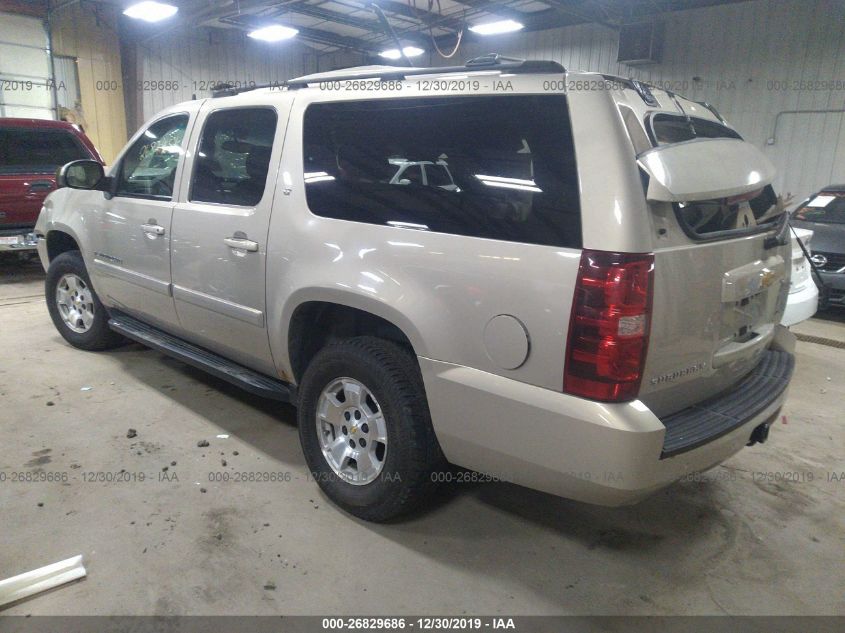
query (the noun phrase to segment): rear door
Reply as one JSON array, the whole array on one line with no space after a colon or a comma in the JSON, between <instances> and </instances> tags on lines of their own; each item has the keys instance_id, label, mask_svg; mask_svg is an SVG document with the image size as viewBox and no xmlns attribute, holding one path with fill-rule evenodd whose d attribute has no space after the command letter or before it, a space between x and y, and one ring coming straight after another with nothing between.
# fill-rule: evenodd
<instances>
[{"instance_id":1,"label":"rear door","mask_svg":"<svg viewBox=\"0 0 845 633\"><path fill-rule=\"evenodd\" d=\"M783 206L770 185L775 170L758 149L736 137L695 139L661 145L638 155L638 163L647 178L646 196L655 230L655 271L651 337L640 397L658 416L672 413L730 388L755 367L770 344L785 307L789 287L790 248Z\"/></svg>"}]
</instances>

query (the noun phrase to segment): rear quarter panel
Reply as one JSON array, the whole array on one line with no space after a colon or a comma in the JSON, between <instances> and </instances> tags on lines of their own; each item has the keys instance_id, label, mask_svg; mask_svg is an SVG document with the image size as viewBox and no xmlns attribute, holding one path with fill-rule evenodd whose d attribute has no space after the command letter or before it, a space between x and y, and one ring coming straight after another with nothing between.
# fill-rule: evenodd
<instances>
[{"instance_id":1,"label":"rear quarter panel","mask_svg":"<svg viewBox=\"0 0 845 633\"><path fill-rule=\"evenodd\" d=\"M280 171L281 182L273 210L268 248L268 306L271 348L281 375L292 376L287 341L289 320L297 307L307 301L328 301L359 308L385 318L403 330L419 356L463 365L555 390L561 391L568 321L581 250L530 245L337 220L313 215L307 207L303 178L302 133L304 110L312 100L372 98L374 93L328 95L310 90L298 94L291 114ZM528 333L531 348L526 363L510 371L495 364L487 354L483 338L487 321L500 314L511 314L521 321ZM386 91L384 97L404 96Z\"/></svg>"}]
</instances>

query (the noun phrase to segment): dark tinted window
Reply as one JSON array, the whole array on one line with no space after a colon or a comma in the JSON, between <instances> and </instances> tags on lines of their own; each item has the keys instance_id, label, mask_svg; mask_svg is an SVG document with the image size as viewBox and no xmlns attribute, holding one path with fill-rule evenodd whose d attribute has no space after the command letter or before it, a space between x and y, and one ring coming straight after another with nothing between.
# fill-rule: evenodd
<instances>
[{"instance_id":1,"label":"dark tinted window","mask_svg":"<svg viewBox=\"0 0 845 633\"><path fill-rule=\"evenodd\" d=\"M181 114L162 119L151 125L126 152L122 160L116 193L120 195L161 199L168 199L172 198L176 170L183 155L182 144L189 118L187 114Z\"/></svg>"},{"instance_id":2,"label":"dark tinted window","mask_svg":"<svg viewBox=\"0 0 845 633\"><path fill-rule=\"evenodd\" d=\"M737 132L721 124L703 119L695 118L688 119L680 115L654 114L651 119L652 130L657 144L669 144L692 140L696 138L732 138L739 139L742 137Z\"/></svg>"},{"instance_id":3,"label":"dark tinted window","mask_svg":"<svg viewBox=\"0 0 845 633\"><path fill-rule=\"evenodd\" d=\"M190 201L218 203L241 206L255 206L262 199L265 188L271 152L276 126L276 112L266 108L239 108L214 112L206 120L198 152L196 156L190 196Z\"/></svg>"},{"instance_id":4,"label":"dark tinted window","mask_svg":"<svg viewBox=\"0 0 845 633\"><path fill-rule=\"evenodd\" d=\"M831 191L823 191L810 198L805 204L796 211L794 215L795 219L810 222L845 224L845 192Z\"/></svg>"},{"instance_id":5,"label":"dark tinted window","mask_svg":"<svg viewBox=\"0 0 845 633\"><path fill-rule=\"evenodd\" d=\"M772 225L783 213L777 204L777 198L772 187L768 184L765 188L749 194L727 198L676 204L677 215L684 229L692 235L705 238L718 236L723 233L754 230L759 227Z\"/></svg>"},{"instance_id":6,"label":"dark tinted window","mask_svg":"<svg viewBox=\"0 0 845 633\"><path fill-rule=\"evenodd\" d=\"M5 174L28 173L51 173L64 164L75 160L92 158L90 154L72 133L62 130L10 128L0 129L0 173Z\"/></svg>"},{"instance_id":7,"label":"dark tinted window","mask_svg":"<svg viewBox=\"0 0 845 633\"><path fill-rule=\"evenodd\" d=\"M556 246L580 247L581 239L577 176L565 96L557 95L374 100L310 105L305 114L304 165L307 199L310 209L318 215L361 222L406 226L439 232Z\"/></svg>"}]
</instances>

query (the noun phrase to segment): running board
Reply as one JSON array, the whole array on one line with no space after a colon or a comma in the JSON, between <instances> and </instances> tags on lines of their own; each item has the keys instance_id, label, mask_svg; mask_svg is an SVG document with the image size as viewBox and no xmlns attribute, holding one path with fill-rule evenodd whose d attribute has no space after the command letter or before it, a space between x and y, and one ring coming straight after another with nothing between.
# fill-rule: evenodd
<instances>
[{"instance_id":1,"label":"running board","mask_svg":"<svg viewBox=\"0 0 845 633\"><path fill-rule=\"evenodd\" d=\"M235 363L219 355L192 344L124 314L113 314L108 323L110 328L121 335L175 358L187 364L200 369L256 395L275 400L289 402L293 401L293 387L287 383L269 377Z\"/></svg>"}]
</instances>

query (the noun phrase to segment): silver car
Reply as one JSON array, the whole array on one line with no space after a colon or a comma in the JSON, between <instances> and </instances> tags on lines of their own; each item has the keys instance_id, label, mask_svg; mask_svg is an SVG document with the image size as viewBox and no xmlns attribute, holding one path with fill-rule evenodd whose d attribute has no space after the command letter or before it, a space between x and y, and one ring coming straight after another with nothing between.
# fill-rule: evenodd
<instances>
[{"instance_id":1,"label":"silver car","mask_svg":"<svg viewBox=\"0 0 845 633\"><path fill-rule=\"evenodd\" d=\"M103 350L133 338L237 384L255 394L296 403L303 454L318 484L339 507L366 520L384 521L416 507L441 483L474 471L472 478L500 479L595 504L631 504L689 473L709 469L748 444L764 440L784 401L793 366L794 339L780 324L789 288L791 255L783 204L772 190L773 166L709 106L628 79L567 71L555 62L509 60L491 55L451 69L371 67L307 76L279 86L223 94L166 108L135 134L107 174L94 162L78 161L61 170L61 188L47 199L37 224L49 311L61 335L79 349Z\"/></svg>"}]
</instances>

